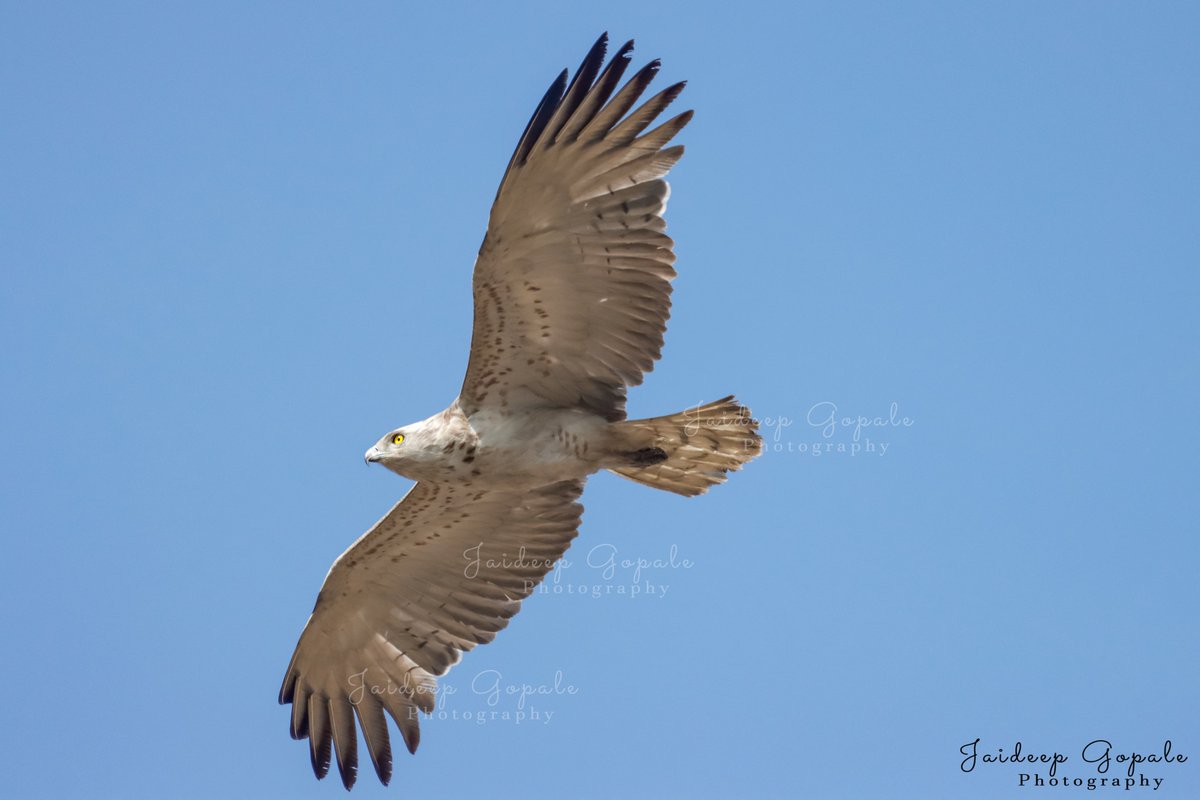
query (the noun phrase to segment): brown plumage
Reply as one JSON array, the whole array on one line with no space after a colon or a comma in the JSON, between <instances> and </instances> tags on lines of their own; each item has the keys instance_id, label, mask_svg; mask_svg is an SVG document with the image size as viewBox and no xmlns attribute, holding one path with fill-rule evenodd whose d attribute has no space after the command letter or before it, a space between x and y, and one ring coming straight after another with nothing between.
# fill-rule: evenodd
<instances>
[{"instance_id":1,"label":"brown plumage","mask_svg":"<svg viewBox=\"0 0 1200 800\"><path fill-rule=\"evenodd\" d=\"M664 177L684 151L668 144L692 119L690 110L649 129L684 87L676 83L637 106L660 66L654 60L621 85L633 45L628 42L604 65L607 37L599 38L569 84L565 71L552 83L519 140L497 193L474 273L475 317L469 364L459 397L443 412L386 434L367 454L367 458L419 483L333 564L286 672L278 701L292 705L290 735L308 740L312 769L322 779L334 762L347 789L358 775L358 730L380 781L387 784L394 772L387 720L391 716L410 753L418 749L420 714L432 712L437 680L474 646L490 641L509 621L577 535L582 507L578 502L587 476L603 468L650 486L685 495L700 494L757 454L761 445L749 412L730 397L677 415L626 421L626 389L640 383L660 355L669 312L675 258L663 215L670 190Z\"/></svg>"}]
</instances>

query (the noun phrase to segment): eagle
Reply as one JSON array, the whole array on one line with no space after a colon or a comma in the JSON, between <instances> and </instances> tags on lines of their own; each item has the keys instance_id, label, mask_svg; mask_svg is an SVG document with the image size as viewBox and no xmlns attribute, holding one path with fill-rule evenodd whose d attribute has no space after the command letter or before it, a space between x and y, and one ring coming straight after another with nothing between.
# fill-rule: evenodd
<instances>
[{"instance_id":1,"label":"eagle","mask_svg":"<svg viewBox=\"0 0 1200 800\"><path fill-rule=\"evenodd\" d=\"M308 740L312 768L319 779L327 776L333 756L347 790L358 777L357 729L381 783L388 784L393 770L388 715L413 754L419 743L419 715L433 711L437 682L467 651L494 638L576 538L583 509L579 501L587 476L604 469L645 485L686 496L700 495L761 452L761 439L749 409L729 397L663 417L627 420L626 389L638 385L660 356L669 310L675 258L663 217L670 190L665 176L684 154L683 146L666 146L693 118L690 109L649 129L684 89L681 81L638 104L661 66L655 59L621 83L631 60L632 40L605 62L607 33L593 44L569 83L566 69L554 80L527 123L501 181L473 273L474 320L468 367L459 395L449 407L427 419L390 431L366 452L365 458L417 483L397 504L332 564L285 673L278 702L291 705L290 736Z\"/></svg>"}]
</instances>

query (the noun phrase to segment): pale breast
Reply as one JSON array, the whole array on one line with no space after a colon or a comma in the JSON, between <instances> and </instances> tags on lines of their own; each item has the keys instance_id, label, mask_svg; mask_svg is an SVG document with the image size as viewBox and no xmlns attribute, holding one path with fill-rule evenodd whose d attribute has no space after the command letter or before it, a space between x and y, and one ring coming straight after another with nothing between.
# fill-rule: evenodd
<instances>
[{"instance_id":1,"label":"pale breast","mask_svg":"<svg viewBox=\"0 0 1200 800\"><path fill-rule=\"evenodd\" d=\"M478 438L477 447L464 460L468 468L467 474L504 482L541 483L583 477L597 471L608 450L608 422L598 416L583 411L545 409L505 415L490 411L481 411L468 419Z\"/></svg>"}]
</instances>

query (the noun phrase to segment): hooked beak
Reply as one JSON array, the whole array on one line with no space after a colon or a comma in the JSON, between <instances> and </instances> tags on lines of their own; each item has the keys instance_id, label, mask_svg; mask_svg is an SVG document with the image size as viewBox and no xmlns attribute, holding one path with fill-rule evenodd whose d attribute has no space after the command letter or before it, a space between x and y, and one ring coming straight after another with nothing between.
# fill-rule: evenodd
<instances>
[{"instance_id":1,"label":"hooked beak","mask_svg":"<svg viewBox=\"0 0 1200 800\"><path fill-rule=\"evenodd\" d=\"M369 464L380 461L380 453L377 447L373 447L367 451L365 455L365 463Z\"/></svg>"}]
</instances>

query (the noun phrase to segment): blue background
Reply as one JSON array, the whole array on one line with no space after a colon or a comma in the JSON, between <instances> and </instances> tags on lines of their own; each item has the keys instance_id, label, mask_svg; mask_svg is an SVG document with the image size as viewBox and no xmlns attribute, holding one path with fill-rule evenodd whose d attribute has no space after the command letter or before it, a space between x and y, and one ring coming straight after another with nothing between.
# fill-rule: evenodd
<instances>
[{"instance_id":1,"label":"blue background","mask_svg":"<svg viewBox=\"0 0 1200 800\"><path fill-rule=\"evenodd\" d=\"M1067 753L1066 777L1096 775L1078 752L1096 737L1123 751L1155 752L1168 737L1191 761L1143 771L1166 779L1156 797L1200 797L1197 495L1198 344L1200 12L1188 3L655 4L478 4L4 4L0 26L2 315L2 639L4 795L12 797L340 797L337 778L318 784L274 694L329 563L407 489L406 482L361 460L378 435L445 407L460 386L470 329L470 270L500 173L537 99L560 67L575 66L600 30L638 39L637 62L663 57L660 85L689 79L678 108L696 108L667 216L681 261L665 358L630 399L634 416L660 415L734 391L771 427L767 454L706 497L689 501L601 474L588 485L583 532L559 585L606 587L607 594L535 595L509 629L450 673L447 718L425 722L419 755L398 754L393 787L381 790L365 761L357 797L1038 797L1007 763L961 772L959 746ZM476 693L493 669L503 688L554 685L576 689L525 700L551 721L514 720L519 697ZM585 562L595 546L624 558L691 562L605 576ZM854 425L821 429L832 403L841 417L911 420L861 429L855 456ZM667 595L628 594L649 580Z\"/></svg>"}]
</instances>

